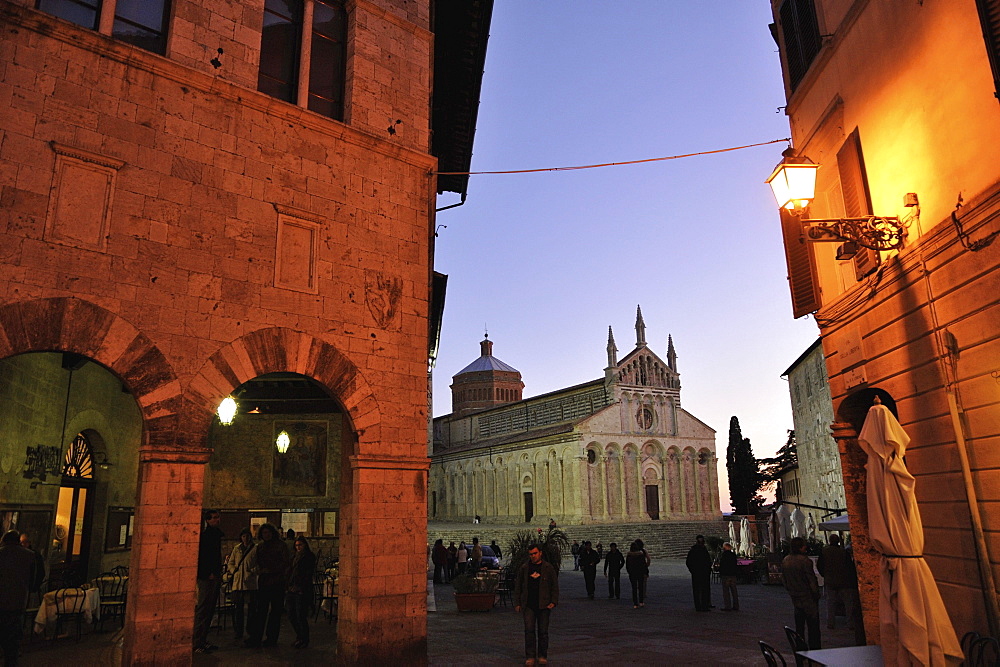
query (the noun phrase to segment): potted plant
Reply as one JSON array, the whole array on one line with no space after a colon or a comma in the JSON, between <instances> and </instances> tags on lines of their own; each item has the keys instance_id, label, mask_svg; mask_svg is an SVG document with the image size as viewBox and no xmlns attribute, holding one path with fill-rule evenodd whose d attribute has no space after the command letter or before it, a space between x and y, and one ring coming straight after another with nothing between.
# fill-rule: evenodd
<instances>
[{"instance_id":1,"label":"potted plant","mask_svg":"<svg viewBox=\"0 0 1000 667\"><path fill-rule=\"evenodd\" d=\"M536 532L528 530L517 531L508 546L508 563L507 568L512 572L516 573L521 566L529 561L527 553L531 545L537 545L542 553L543 559L548 562L559 572L563 554L569 552L569 542L564 531L556 527L550 527L544 532L540 528Z\"/></svg>"},{"instance_id":2,"label":"potted plant","mask_svg":"<svg viewBox=\"0 0 1000 667\"><path fill-rule=\"evenodd\" d=\"M487 571L475 575L471 574L462 574L453 579L452 584L456 590L454 595L458 611L489 611L494 606L496 599L496 593L499 582L499 571Z\"/></svg>"}]
</instances>

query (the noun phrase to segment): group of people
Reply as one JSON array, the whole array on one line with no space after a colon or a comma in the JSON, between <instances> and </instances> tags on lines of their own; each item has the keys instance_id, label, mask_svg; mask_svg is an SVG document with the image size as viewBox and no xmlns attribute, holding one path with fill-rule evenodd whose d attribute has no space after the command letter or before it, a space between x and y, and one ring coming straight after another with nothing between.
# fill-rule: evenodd
<instances>
[{"instance_id":1,"label":"group of people","mask_svg":"<svg viewBox=\"0 0 1000 667\"><path fill-rule=\"evenodd\" d=\"M602 543L598 542L596 547L589 541L585 541L581 544L575 540L571 546L571 552L574 562L574 571L579 570L583 572L586 592L589 599L594 599L596 592L596 584L597 566L604 560L603 571L608 583L608 599L620 599L621 591L621 569L626 569L632 589L633 608L644 607L649 568L650 558L641 539L637 539L630 544L628 553L624 555L615 542L610 543L608 553L604 555Z\"/></svg>"},{"instance_id":2,"label":"group of people","mask_svg":"<svg viewBox=\"0 0 1000 667\"><path fill-rule=\"evenodd\" d=\"M313 581L317 560L306 539L291 532L285 538L293 540L294 550L291 555L279 530L268 522L259 526L256 541L248 527L241 531L239 541L226 559L222 558L222 532L219 528L221 514L216 510L206 510L200 538L197 577L197 597L193 643L195 652L206 653L218 648L208 642L208 632L224 579L228 578L234 607L233 620L236 642L244 639L244 645L251 648L276 646L283 612L287 609L296 637L292 647L305 648L309 643L308 614L313 605Z\"/></svg>"},{"instance_id":3,"label":"group of people","mask_svg":"<svg viewBox=\"0 0 1000 667\"><path fill-rule=\"evenodd\" d=\"M477 572L482 568L483 556L483 547L479 544L479 537L474 537L470 546L462 540L457 548L453 541L445 548L443 544L443 539L436 539L431 551L431 560L434 566L433 582L437 584L446 584L459 575L467 572ZM502 559L502 551L494 538L489 546L492 553L497 559Z\"/></svg>"}]
</instances>

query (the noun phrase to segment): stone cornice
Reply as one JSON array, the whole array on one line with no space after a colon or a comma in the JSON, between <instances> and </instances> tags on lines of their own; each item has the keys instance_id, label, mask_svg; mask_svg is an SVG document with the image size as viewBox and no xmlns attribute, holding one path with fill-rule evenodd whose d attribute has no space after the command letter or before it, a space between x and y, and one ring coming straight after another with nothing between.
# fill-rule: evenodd
<instances>
[{"instance_id":1,"label":"stone cornice","mask_svg":"<svg viewBox=\"0 0 1000 667\"><path fill-rule=\"evenodd\" d=\"M389 456L351 455L349 459L351 469L408 470L428 470L430 466L430 459L426 457Z\"/></svg>"},{"instance_id":2,"label":"stone cornice","mask_svg":"<svg viewBox=\"0 0 1000 667\"><path fill-rule=\"evenodd\" d=\"M123 167L126 162L113 158L77 148L58 143L50 140L49 145L56 154L71 157L83 161L95 164L117 170Z\"/></svg>"}]
</instances>

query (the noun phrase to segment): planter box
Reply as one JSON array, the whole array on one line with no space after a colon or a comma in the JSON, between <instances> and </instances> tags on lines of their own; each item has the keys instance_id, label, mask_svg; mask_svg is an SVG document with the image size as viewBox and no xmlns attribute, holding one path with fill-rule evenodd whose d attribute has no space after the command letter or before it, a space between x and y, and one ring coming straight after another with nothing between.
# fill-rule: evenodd
<instances>
[{"instance_id":1,"label":"planter box","mask_svg":"<svg viewBox=\"0 0 1000 667\"><path fill-rule=\"evenodd\" d=\"M456 593L454 595L457 607L459 611L488 611L493 608L496 598L496 593L466 593L462 594Z\"/></svg>"}]
</instances>

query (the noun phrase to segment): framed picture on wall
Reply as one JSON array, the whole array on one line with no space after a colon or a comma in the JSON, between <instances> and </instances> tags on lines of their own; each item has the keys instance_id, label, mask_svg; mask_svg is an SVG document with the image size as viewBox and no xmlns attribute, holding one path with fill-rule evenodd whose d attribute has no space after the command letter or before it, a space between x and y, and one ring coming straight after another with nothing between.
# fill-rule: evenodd
<instances>
[{"instance_id":1,"label":"framed picture on wall","mask_svg":"<svg viewBox=\"0 0 1000 667\"><path fill-rule=\"evenodd\" d=\"M117 552L131 550L132 533L131 529L133 524L134 508L128 507L108 507L107 529L105 535L105 552Z\"/></svg>"},{"instance_id":2,"label":"framed picture on wall","mask_svg":"<svg viewBox=\"0 0 1000 667\"><path fill-rule=\"evenodd\" d=\"M337 511L332 510L322 511L322 536L337 536Z\"/></svg>"},{"instance_id":3,"label":"framed picture on wall","mask_svg":"<svg viewBox=\"0 0 1000 667\"><path fill-rule=\"evenodd\" d=\"M272 493L276 496L322 496L326 494L328 433L329 423L325 421L275 421L273 442L277 443L281 437L282 448L274 446L272 456Z\"/></svg>"}]
</instances>

